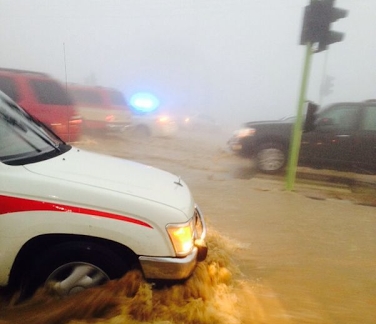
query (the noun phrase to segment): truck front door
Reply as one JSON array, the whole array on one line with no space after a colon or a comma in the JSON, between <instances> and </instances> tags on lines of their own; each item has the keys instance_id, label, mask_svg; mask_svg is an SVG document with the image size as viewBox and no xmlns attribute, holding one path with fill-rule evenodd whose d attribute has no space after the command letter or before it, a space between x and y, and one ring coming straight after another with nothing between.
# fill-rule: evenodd
<instances>
[{"instance_id":1,"label":"truck front door","mask_svg":"<svg viewBox=\"0 0 376 324\"><path fill-rule=\"evenodd\" d=\"M365 169L366 170L376 171L376 104L368 104L366 103L362 109L361 120L358 133L355 140L355 149L354 154L357 158L356 166L361 170Z\"/></svg>"},{"instance_id":2,"label":"truck front door","mask_svg":"<svg viewBox=\"0 0 376 324\"><path fill-rule=\"evenodd\" d=\"M320 113L313 130L302 135L301 156L306 162L315 167L336 166L336 167L352 165L355 158L354 153L355 141L357 129L359 125L360 115L359 107L355 104L337 104Z\"/></svg>"}]
</instances>

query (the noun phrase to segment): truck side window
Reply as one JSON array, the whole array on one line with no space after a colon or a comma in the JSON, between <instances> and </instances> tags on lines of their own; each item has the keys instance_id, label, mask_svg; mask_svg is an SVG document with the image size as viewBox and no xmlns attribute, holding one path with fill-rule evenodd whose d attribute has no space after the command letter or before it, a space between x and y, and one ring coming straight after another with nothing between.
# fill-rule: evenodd
<instances>
[{"instance_id":1,"label":"truck side window","mask_svg":"<svg viewBox=\"0 0 376 324\"><path fill-rule=\"evenodd\" d=\"M358 111L357 107L351 106L338 106L326 112L320 117L318 125L321 129L326 130L351 130L356 128L356 124L358 115Z\"/></svg>"},{"instance_id":2,"label":"truck side window","mask_svg":"<svg viewBox=\"0 0 376 324\"><path fill-rule=\"evenodd\" d=\"M367 131L376 131L376 106L365 107L363 118L361 125L361 129Z\"/></svg>"},{"instance_id":3,"label":"truck side window","mask_svg":"<svg viewBox=\"0 0 376 324\"><path fill-rule=\"evenodd\" d=\"M16 85L13 79L9 77L5 76L0 76L0 90L4 92L6 94L11 98L16 101L20 98Z\"/></svg>"},{"instance_id":4,"label":"truck side window","mask_svg":"<svg viewBox=\"0 0 376 324\"><path fill-rule=\"evenodd\" d=\"M29 82L39 102L43 104L56 105L71 105L72 103L69 96L68 97L66 93L63 87L62 87L56 82L48 80L41 80L35 79L37 80L30 80Z\"/></svg>"}]
</instances>

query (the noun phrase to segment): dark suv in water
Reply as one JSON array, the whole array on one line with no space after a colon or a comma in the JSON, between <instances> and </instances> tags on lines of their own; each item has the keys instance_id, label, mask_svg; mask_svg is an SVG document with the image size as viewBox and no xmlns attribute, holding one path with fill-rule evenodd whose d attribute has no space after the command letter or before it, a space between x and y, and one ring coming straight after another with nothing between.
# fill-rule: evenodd
<instances>
[{"instance_id":1,"label":"dark suv in water","mask_svg":"<svg viewBox=\"0 0 376 324\"><path fill-rule=\"evenodd\" d=\"M312 128L303 130L299 158L299 164L319 168L325 168L340 170L348 170L359 172L375 173L376 169L376 100L370 100L362 102L345 102L333 104L314 114ZM230 149L234 152L242 156L255 159L258 170L267 173L275 173L283 170L286 165L294 120L290 118L286 120L255 122L248 122L240 129L235 132L228 142Z\"/></svg>"}]
</instances>

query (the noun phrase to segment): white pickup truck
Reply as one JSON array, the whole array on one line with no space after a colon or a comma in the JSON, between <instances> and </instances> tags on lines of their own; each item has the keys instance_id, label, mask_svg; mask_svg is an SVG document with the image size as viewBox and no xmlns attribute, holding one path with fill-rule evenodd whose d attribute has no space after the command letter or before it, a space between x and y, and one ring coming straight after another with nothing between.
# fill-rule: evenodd
<instances>
[{"instance_id":1,"label":"white pickup truck","mask_svg":"<svg viewBox=\"0 0 376 324\"><path fill-rule=\"evenodd\" d=\"M197 262L205 259L207 252L205 241L206 229L204 218L185 182L177 176L153 167L122 159L88 152L68 145L52 134L0 91L0 285L20 290L24 297L31 296L37 288L47 283L55 288L59 294L66 295L101 284L109 280L120 277L132 268L139 268L146 279L159 280L180 280L190 276Z\"/></svg>"}]
</instances>

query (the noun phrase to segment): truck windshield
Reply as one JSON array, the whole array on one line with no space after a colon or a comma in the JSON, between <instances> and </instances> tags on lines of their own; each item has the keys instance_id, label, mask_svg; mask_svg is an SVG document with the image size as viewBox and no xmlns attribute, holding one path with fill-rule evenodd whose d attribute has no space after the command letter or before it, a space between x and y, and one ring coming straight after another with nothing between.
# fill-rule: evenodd
<instances>
[{"instance_id":1,"label":"truck windshield","mask_svg":"<svg viewBox=\"0 0 376 324\"><path fill-rule=\"evenodd\" d=\"M18 106L8 97L0 93L0 161L6 164L13 165L19 165L41 161L66 152L70 147L52 134L40 124L34 120L31 116Z\"/></svg>"}]
</instances>

